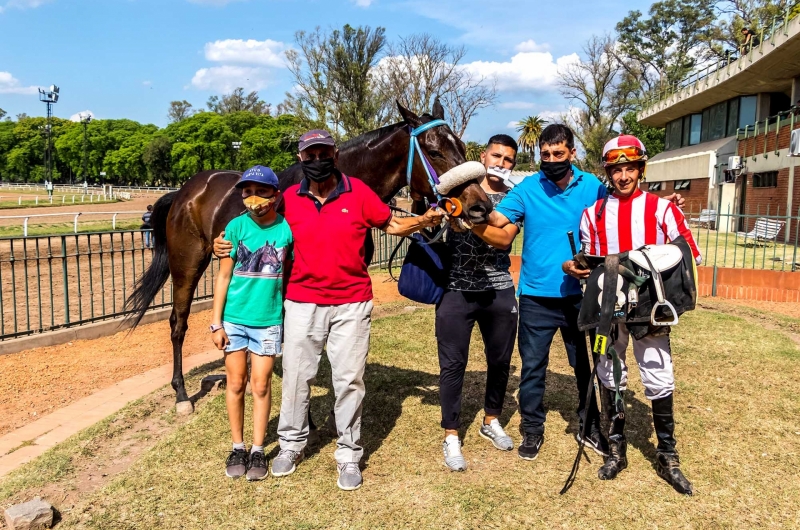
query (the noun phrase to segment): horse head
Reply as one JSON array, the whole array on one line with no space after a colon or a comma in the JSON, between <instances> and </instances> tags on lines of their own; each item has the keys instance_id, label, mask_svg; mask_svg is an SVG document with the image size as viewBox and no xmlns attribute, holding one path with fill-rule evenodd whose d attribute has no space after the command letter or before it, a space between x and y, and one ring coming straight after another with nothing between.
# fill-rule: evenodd
<instances>
[{"instance_id":1,"label":"horse head","mask_svg":"<svg viewBox=\"0 0 800 530\"><path fill-rule=\"evenodd\" d=\"M452 131L448 125L444 124L429 129L421 133L417 137L422 155L427 159L438 176L466 161L465 145ZM492 204L478 182L474 180L455 187L445 195L451 198L457 198L463 206L464 215L473 224L485 224L492 209ZM410 189L412 200L421 201L426 198L431 202L435 203L437 199L436 194L429 181L425 166L420 156L413 156ZM432 121L444 119L444 109L437 98L430 114L417 115L397 102L399 111L406 125L412 130Z\"/></svg>"}]
</instances>

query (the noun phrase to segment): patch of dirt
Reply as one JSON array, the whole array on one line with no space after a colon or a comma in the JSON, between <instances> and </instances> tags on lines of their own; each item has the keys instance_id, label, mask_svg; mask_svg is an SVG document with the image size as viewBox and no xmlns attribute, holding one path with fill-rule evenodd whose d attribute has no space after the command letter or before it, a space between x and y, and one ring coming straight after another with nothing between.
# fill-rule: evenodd
<instances>
[{"instance_id":1,"label":"patch of dirt","mask_svg":"<svg viewBox=\"0 0 800 530\"><path fill-rule=\"evenodd\" d=\"M170 388L165 388L145 397L143 402L123 410L113 416L107 428L96 435L78 442L78 447L69 457L69 472L60 478L43 486L32 488L37 496L44 498L57 507L61 516L67 515L84 496L102 487L123 471L165 436L190 420L193 416L181 416L174 413L174 395ZM28 500L32 494L27 488L4 500L2 505L11 505ZM209 393L213 396L220 391L219 386L209 387ZM215 363L208 371L220 370L221 363Z\"/></svg>"},{"instance_id":2,"label":"patch of dirt","mask_svg":"<svg viewBox=\"0 0 800 530\"><path fill-rule=\"evenodd\" d=\"M800 317L800 303L790 303L710 298L703 298L698 301L698 306L704 309L718 311L734 315L755 323L771 331L782 331L800 347L800 323L782 319L780 315L796 318Z\"/></svg>"},{"instance_id":3,"label":"patch of dirt","mask_svg":"<svg viewBox=\"0 0 800 530\"><path fill-rule=\"evenodd\" d=\"M141 197L133 197L130 201L118 202L89 202L89 195L85 196L84 203L79 203L82 196L75 194L76 204L71 204L72 195L67 196L65 205L50 206L45 209L34 207L28 208L0 209L0 216L17 216L47 214L64 214L64 217L31 218L28 226L33 226L39 223L65 222L69 222L76 212L102 212L133 211L139 213L131 214L121 214L116 218L119 220L139 217L145 212L147 204L152 204L158 199L159 195L153 195ZM0 226L6 226L13 225L22 226L24 219L0 219ZM81 217L79 222L87 220L96 220L111 221L111 216L92 215L85 218ZM45 193L39 196L40 203L45 202L50 203ZM62 200L60 195L53 198L56 204ZM30 200L31 195L23 195L23 201ZM9 196L5 194L0 194L5 201ZM12 199L17 199L18 195L14 195Z\"/></svg>"},{"instance_id":4,"label":"patch of dirt","mask_svg":"<svg viewBox=\"0 0 800 530\"><path fill-rule=\"evenodd\" d=\"M703 298L699 301L704 307L709 303L720 302L725 305L746 307L768 312L776 313L795 318L800 318L800 303L794 302L779 302L733 299Z\"/></svg>"},{"instance_id":5,"label":"patch of dirt","mask_svg":"<svg viewBox=\"0 0 800 530\"><path fill-rule=\"evenodd\" d=\"M0 356L0 421L0 436L71 403L122 380L171 362L171 347L169 321L164 320L139 327L129 335L127 330L100 339L75 341L61 345L31 349L14 354ZM207 329L212 314L209 310L191 314L184 344L184 357L204 352L213 348ZM375 306L406 300L397 293L397 284L390 280L388 273L379 272L372 274ZM378 318L383 315L378 308L373 317Z\"/></svg>"}]
</instances>

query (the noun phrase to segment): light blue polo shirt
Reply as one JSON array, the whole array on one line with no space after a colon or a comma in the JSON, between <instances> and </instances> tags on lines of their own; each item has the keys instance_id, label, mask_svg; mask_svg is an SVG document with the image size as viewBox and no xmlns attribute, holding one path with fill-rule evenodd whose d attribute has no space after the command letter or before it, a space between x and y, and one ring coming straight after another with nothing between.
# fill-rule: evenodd
<instances>
[{"instance_id":1,"label":"light blue polo shirt","mask_svg":"<svg viewBox=\"0 0 800 530\"><path fill-rule=\"evenodd\" d=\"M593 175L582 171L573 165L573 179L563 191L540 172L525 179L518 185L497 205L496 210L515 223L523 220L523 239L522 262L518 294L523 295L559 298L582 293L578 280L563 273L561 264L573 256L567 235L568 230L573 232L576 248L580 249L580 221L583 210L605 196L607 192L603 183Z\"/></svg>"}]
</instances>

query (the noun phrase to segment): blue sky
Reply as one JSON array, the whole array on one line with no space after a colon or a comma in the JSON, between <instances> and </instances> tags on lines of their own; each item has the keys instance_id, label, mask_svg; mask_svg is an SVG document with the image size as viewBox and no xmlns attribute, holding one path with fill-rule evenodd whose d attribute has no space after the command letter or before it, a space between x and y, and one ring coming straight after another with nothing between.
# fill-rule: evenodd
<instances>
[{"instance_id":1,"label":"blue sky","mask_svg":"<svg viewBox=\"0 0 800 530\"><path fill-rule=\"evenodd\" d=\"M555 117L569 106L555 86L556 67L580 54L581 44L593 34L612 32L615 24L631 9L647 10L650 1L573 0L565 2L463 0L0 0L0 106L10 114L44 115L44 105L38 101L36 86L60 85L61 97L53 112L64 119L89 109L97 118L127 118L164 127L169 101L183 98L201 108L210 95L223 93L238 85L259 90L263 99L277 106L293 84L282 62L281 52L292 45L294 32L320 26L365 25L385 27L390 39L419 32L431 33L450 44L467 46L466 62L473 71L498 79L499 98L496 107L482 110L471 122L464 139L484 141L494 132L514 133L511 122L531 114Z\"/></svg>"}]
</instances>

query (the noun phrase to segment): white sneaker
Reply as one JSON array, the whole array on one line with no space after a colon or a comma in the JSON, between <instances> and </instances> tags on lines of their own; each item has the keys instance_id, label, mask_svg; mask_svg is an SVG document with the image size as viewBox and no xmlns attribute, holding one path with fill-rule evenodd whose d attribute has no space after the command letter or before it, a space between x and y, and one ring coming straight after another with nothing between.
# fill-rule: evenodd
<instances>
[{"instance_id":1,"label":"white sneaker","mask_svg":"<svg viewBox=\"0 0 800 530\"><path fill-rule=\"evenodd\" d=\"M488 425L484 423L481 427L479 433L480 436L491 441L495 448L505 451L511 451L514 445L511 437L506 434L499 422L495 417Z\"/></svg>"},{"instance_id":2,"label":"white sneaker","mask_svg":"<svg viewBox=\"0 0 800 530\"><path fill-rule=\"evenodd\" d=\"M453 471L464 471L467 469L467 465L461 451L461 442L456 435L447 435L443 444L444 461L448 468Z\"/></svg>"}]
</instances>

